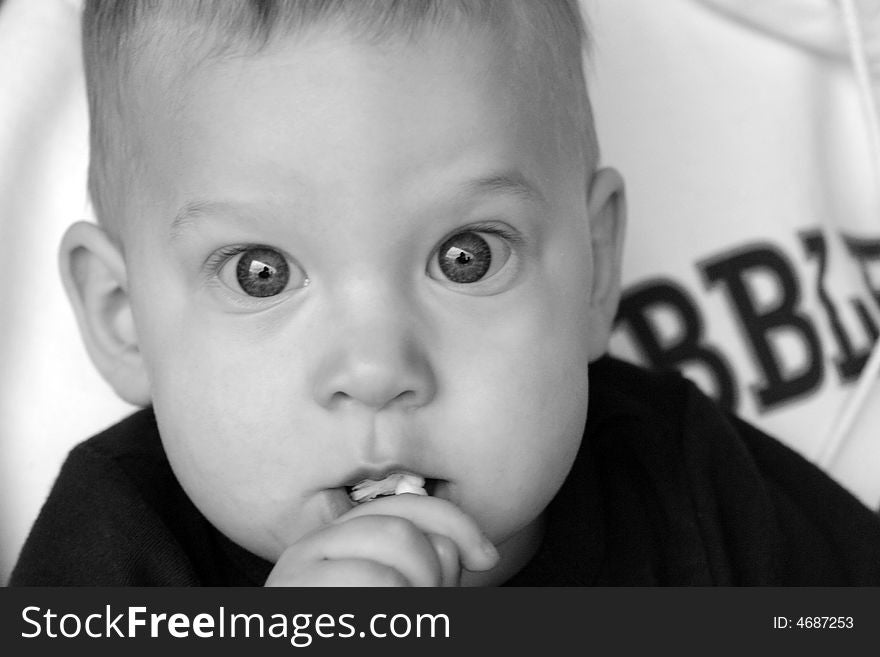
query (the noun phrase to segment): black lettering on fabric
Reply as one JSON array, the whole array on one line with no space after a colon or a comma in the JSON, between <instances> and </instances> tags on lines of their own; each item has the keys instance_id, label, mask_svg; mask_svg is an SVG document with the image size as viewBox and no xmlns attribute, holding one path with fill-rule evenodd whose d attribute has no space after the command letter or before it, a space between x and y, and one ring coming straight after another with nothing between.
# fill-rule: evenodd
<instances>
[{"instance_id":1,"label":"black lettering on fabric","mask_svg":"<svg viewBox=\"0 0 880 657\"><path fill-rule=\"evenodd\" d=\"M808 393L820 385L824 371L820 341L813 324L800 308L801 295L794 268L783 254L771 245L757 243L715 257L699 265L709 289L717 285L721 285L745 335L746 341L763 374L764 382L754 388L757 404L764 410ZM807 355L798 368L785 368L781 355L771 339L784 334L794 337L802 343ZM775 304L762 308L749 287L749 278L763 274L774 284L776 295Z\"/></svg>"},{"instance_id":2,"label":"black lettering on fabric","mask_svg":"<svg viewBox=\"0 0 880 657\"><path fill-rule=\"evenodd\" d=\"M672 281L664 279L650 279L626 290L620 303L614 327L621 326L627 329L645 360L648 367L658 370L673 370L687 364L696 365L705 368L714 381L715 396L718 402L726 408L734 410L737 404L737 390L732 371L722 354L703 340L704 326L696 304L685 290ZM673 339L664 339L651 317L651 313L666 309L675 319L677 331Z\"/></svg>"},{"instance_id":3,"label":"black lettering on fabric","mask_svg":"<svg viewBox=\"0 0 880 657\"><path fill-rule=\"evenodd\" d=\"M827 315L832 334L840 354L834 361L839 375L843 381L851 381L858 377L869 357L871 351L870 344L860 351L856 350L841 320L837 307L828 293L825 283L827 270L828 250L824 235L818 230L812 230L799 234L808 258L817 260L816 292L819 300ZM863 302L857 298L850 300L872 343L878 338L878 330Z\"/></svg>"},{"instance_id":4,"label":"black lettering on fabric","mask_svg":"<svg viewBox=\"0 0 880 657\"><path fill-rule=\"evenodd\" d=\"M846 234L842 234L842 238L850 253L855 259L859 267L866 286L873 296L878 305L880 305L880 288L871 279L869 272L869 263L872 261L880 265L880 239L875 239L859 238Z\"/></svg>"}]
</instances>

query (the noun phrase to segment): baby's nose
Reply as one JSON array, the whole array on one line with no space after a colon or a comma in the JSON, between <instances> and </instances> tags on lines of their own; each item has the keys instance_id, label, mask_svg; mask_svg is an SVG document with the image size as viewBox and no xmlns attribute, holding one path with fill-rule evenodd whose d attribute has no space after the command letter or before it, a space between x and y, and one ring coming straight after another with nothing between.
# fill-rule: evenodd
<instances>
[{"instance_id":1,"label":"baby's nose","mask_svg":"<svg viewBox=\"0 0 880 657\"><path fill-rule=\"evenodd\" d=\"M436 386L435 376L426 346L419 338L418 332L405 313L385 307L375 307L358 315L350 312L336 319L335 326L328 329L329 346L320 362L315 388L316 401L325 408L332 409L354 403L378 410L393 406L407 410L425 405L434 397Z\"/></svg>"}]
</instances>

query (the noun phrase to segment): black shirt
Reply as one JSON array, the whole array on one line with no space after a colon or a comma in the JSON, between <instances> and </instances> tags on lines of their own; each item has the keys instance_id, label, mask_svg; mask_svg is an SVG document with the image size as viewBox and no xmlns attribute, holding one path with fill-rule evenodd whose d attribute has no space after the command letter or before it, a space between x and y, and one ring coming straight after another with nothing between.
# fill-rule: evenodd
<instances>
[{"instance_id":1,"label":"black shirt","mask_svg":"<svg viewBox=\"0 0 880 657\"><path fill-rule=\"evenodd\" d=\"M607 357L591 365L589 415L582 444L569 476L547 510L547 532L538 553L507 585L520 586L641 585L880 585L880 519L828 476L787 447L720 409L678 374L655 374ZM202 516L178 485L162 448L152 411L145 408L72 450L27 540L11 577L11 585L102 585L111 586L262 585L273 565L229 541Z\"/></svg>"}]
</instances>

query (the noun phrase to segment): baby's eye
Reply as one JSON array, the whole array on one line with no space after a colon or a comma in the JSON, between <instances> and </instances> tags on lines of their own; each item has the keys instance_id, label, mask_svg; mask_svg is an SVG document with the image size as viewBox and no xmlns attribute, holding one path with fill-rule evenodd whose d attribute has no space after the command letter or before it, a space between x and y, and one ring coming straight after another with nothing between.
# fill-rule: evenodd
<instances>
[{"instance_id":1,"label":"baby's eye","mask_svg":"<svg viewBox=\"0 0 880 657\"><path fill-rule=\"evenodd\" d=\"M429 274L436 279L446 279L457 284L472 284L491 277L504 266L511 254L511 248L502 237L492 232L463 231L452 236L441 244L429 265Z\"/></svg>"},{"instance_id":2,"label":"baby's eye","mask_svg":"<svg viewBox=\"0 0 880 657\"><path fill-rule=\"evenodd\" d=\"M269 247L255 246L240 249L223 263L218 276L223 283L236 292L242 292L252 297L270 297L280 294L289 287L303 287L309 283L306 275L298 265L291 263L278 251Z\"/></svg>"}]
</instances>

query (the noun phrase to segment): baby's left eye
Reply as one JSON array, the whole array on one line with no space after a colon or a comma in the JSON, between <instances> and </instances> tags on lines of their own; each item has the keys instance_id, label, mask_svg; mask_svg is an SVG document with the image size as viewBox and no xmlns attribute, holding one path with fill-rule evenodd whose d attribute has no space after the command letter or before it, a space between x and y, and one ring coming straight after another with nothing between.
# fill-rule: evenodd
<instances>
[{"instance_id":1,"label":"baby's left eye","mask_svg":"<svg viewBox=\"0 0 880 657\"><path fill-rule=\"evenodd\" d=\"M487 231L463 231L450 237L441 244L429 264L428 272L434 278L440 280L445 279L457 284L472 284L492 277L506 264L511 254L510 246L500 235Z\"/></svg>"},{"instance_id":2,"label":"baby's left eye","mask_svg":"<svg viewBox=\"0 0 880 657\"><path fill-rule=\"evenodd\" d=\"M248 296L260 298L276 296L290 287L303 287L309 283L305 273L295 262L288 262L284 255L271 247L254 246L240 249L223 263L217 277L228 287L237 292L242 292Z\"/></svg>"}]
</instances>

